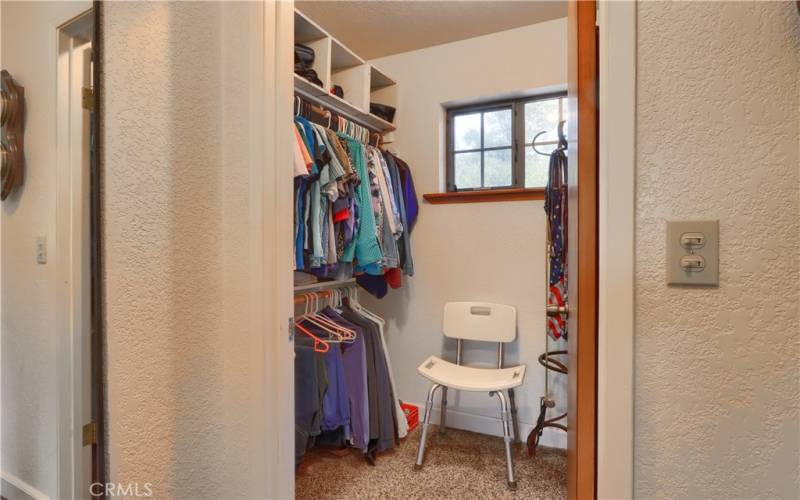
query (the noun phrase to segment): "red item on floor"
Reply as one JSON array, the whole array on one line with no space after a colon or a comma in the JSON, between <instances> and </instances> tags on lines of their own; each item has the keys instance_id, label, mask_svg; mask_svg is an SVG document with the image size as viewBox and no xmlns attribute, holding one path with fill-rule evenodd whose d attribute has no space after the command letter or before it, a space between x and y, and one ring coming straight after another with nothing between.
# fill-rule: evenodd
<instances>
[{"instance_id":1,"label":"red item on floor","mask_svg":"<svg viewBox=\"0 0 800 500\"><path fill-rule=\"evenodd\" d=\"M412 431L418 426L419 422L419 411L417 406L407 403L401 402L401 408L406 416L408 424L408 432Z\"/></svg>"}]
</instances>

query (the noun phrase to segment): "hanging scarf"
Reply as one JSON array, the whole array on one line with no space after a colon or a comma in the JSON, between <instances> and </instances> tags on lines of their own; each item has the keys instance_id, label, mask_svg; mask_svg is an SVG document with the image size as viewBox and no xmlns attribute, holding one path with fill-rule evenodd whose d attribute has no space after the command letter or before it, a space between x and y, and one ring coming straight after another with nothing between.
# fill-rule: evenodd
<instances>
[{"instance_id":1,"label":"hanging scarf","mask_svg":"<svg viewBox=\"0 0 800 500\"><path fill-rule=\"evenodd\" d=\"M564 147L560 146L551 153L548 180L545 192L545 201L544 208L547 215L548 234L549 282L548 305L565 306L567 299L567 173L567 160ZM554 339L567 338L567 323L563 315L547 316L547 333Z\"/></svg>"}]
</instances>

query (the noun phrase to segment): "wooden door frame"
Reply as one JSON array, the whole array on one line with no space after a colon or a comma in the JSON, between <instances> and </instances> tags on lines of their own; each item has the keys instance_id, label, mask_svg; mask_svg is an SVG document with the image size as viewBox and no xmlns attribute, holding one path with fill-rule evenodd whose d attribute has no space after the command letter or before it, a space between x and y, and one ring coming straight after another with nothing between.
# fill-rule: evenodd
<instances>
[{"instance_id":1,"label":"wooden door frame","mask_svg":"<svg viewBox=\"0 0 800 500\"><path fill-rule=\"evenodd\" d=\"M569 338L568 425L567 481L568 499L596 498L597 404L598 265L598 79L598 43L596 19L597 4L594 0L570 0L568 7L568 52L569 166L568 180L571 204L576 198L578 206L570 209L571 218L569 225L570 268L577 270L569 282L571 315L568 327L572 333ZM577 221L571 216L577 212ZM577 259L572 258L577 251Z\"/></svg>"},{"instance_id":2,"label":"wooden door frame","mask_svg":"<svg viewBox=\"0 0 800 500\"><path fill-rule=\"evenodd\" d=\"M570 176L579 184L577 241L571 241L579 247L577 266L580 300L577 304L577 337L581 337L580 350L571 346L570 409L570 440L568 458L568 498L631 498L633 493L633 374L634 293L635 169L636 5L632 2L573 1L569 5L569 77L571 137L577 137L571 155Z\"/></svg>"},{"instance_id":3,"label":"wooden door frame","mask_svg":"<svg viewBox=\"0 0 800 500\"><path fill-rule=\"evenodd\" d=\"M588 390L579 394L594 401L585 411L591 435L588 448L570 467L580 467L569 486L570 497L629 498L632 494L633 336L633 172L635 89L635 4L631 2L599 2L602 51L596 38L584 38L595 58L593 63L595 84L600 73L600 93L586 94L586 86L579 88L580 95L592 98L595 119L593 127L594 161L592 165L594 188L591 203L586 203L595 229L589 234L594 248L594 275L592 329L595 335L593 348L582 353L593 368L589 373L589 383L581 379ZM276 76L279 72L269 70L285 57L284 48L290 47L293 1L275 3L268 0L264 18L266 63L263 76L271 82L264 91L271 99L265 105L266 111L279 115L286 112L276 110L293 91L291 80ZM293 491L293 447L276 437L265 440L273 445L280 441L275 459L268 460L267 476L283 478L279 482L267 480L265 490L277 496L290 496ZM287 394L281 384L291 379L291 362L280 355L270 357L275 371L263 381L278 394ZM286 353L286 318L277 313L271 320L261 319L277 333L267 337L267 352ZM276 277L264 272L263 277L271 296L288 302L291 298L291 277L281 273ZM581 27L596 25L596 2L580 2ZM269 179L264 185L262 195L280 195L277 179ZM283 214L274 214L270 230L257 229L258 235L273 234L283 221ZM273 408L276 419L284 421L292 415L288 404ZM275 254L283 254L286 249L263 249L266 262L281 262ZM572 39L573 30L570 25L570 54L576 56L587 48ZM265 134L273 146L285 139L284 130ZM275 153L285 161L291 158L289 151ZM597 110L600 105L606 111L598 119ZM280 312L288 311L287 307L277 307Z\"/></svg>"}]
</instances>

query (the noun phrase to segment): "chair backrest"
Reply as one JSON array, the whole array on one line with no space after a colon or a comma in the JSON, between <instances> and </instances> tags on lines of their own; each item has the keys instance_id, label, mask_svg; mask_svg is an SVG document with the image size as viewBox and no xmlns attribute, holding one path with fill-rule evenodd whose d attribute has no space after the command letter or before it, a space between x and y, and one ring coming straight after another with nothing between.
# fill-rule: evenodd
<instances>
[{"instance_id":1,"label":"chair backrest","mask_svg":"<svg viewBox=\"0 0 800 500\"><path fill-rule=\"evenodd\" d=\"M475 341L500 342L512 342L516 336L516 311L514 307L508 305L480 302L451 302L445 304L444 311L443 331L444 335L451 338Z\"/></svg>"}]
</instances>

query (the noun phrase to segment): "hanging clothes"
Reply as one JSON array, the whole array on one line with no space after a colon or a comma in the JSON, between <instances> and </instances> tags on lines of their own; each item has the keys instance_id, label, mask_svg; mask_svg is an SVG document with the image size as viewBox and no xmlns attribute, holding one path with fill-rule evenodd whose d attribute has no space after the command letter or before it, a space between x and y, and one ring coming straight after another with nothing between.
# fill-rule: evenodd
<instances>
[{"instance_id":1,"label":"hanging clothes","mask_svg":"<svg viewBox=\"0 0 800 500\"><path fill-rule=\"evenodd\" d=\"M383 353L381 342L376 324L348 307L343 311L342 316L349 321L361 327L364 334L367 352L368 373L374 373L368 380L368 391L370 395L370 436L369 451L384 451L394 446L397 427L395 422L394 403L393 405L394 395L391 388L386 360Z\"/></svg>"},{"instance_id":2,"label":"hanging clothes","mask_svg":"<svg viewBox=\"0 0 800 500\"><path fill-rule=\"evenodd\" d=\"M417 219L419 208L417 197L410 168L407 163L398 157L394 156L395 162L398 167L403 197L405 204L406 217L409 225L409 233L412 231Z\"/></svg>"},{"instance_id":3,"label":"hanging clothes","mask_svg":"<svg viewBox=\"0 0 800 500\"><path fill-rule=\"evenodd\" d=\"M402 275L413 276L410 233L418 215L418 205L410 169L406 163L395 155L368 144L370 131L334 115L330 121L336 131L301 116L294 119L294 245L293 269L311 274L321 279L344 279L355 277L371 293L377 297L385 296L389 287L398 288L402 285Z\"/></svg>"},{"instance_id":4,"label":"hanging clothes","mask_svg":"<svg viewBox=\"0 0 800 500\"><path fill-rule=\"evenodd\" d=\"M296 457L299 463L308 447L328 444L353 446L373 459L375 454L393 448L399 438L407 434L407 425L395 393L394 383L383 333L384 323L357 308L346 305L338 311L329 307L323 309L319 315L355 333L355 338L350 343L336 343L326 333L325 329L309 321L302 322L302 331L310 332L319 339L330 338L329 350L322 352L314 351L315 339L301 334L295 338L295 427Z\"/></svg>"},{"instance_id":5,"label":"hanging clothes","mask_svg":"<svg viewBox=\"0 0 800 500\"><path fill-rule=\"evenodd\" d=\"M328 307L322 311L322 314L341 325L355 330L356 338L353 343L342 345L342 356L344 368L344 374L350 408L350 428L354 447L366 452L369 441L369 411L367 385L367 370L366 351L363 332L360 327L346 320L334 310Z\"/></svg>"},{"instance_id":6,"label":"hanging clothes","mask_svg":"<svg viewBox=\"0 0 800 500\"><path fill-rule=\"evenodd\" d=\"M398 201L399 210L402 224L404 228L408 228L402 234L399 239L398 245L400 248L400 263L404 274L408 276L413 276L414 272L413 261L411 254L411 246L410 233L412 225L409 221L408 216L407 207L416 206L416 195L414 192L414 200L411 205L407 204L400 177L399 170L397 163L398 158L387 151L384 155L390 175L395 196Z\"/></svg>"},{"instance_id":7,"label":"hanging clothes","mask_svg":"<svg viewBox=\"0 0 800 500\"><path fill-rule=\"evenodd\" d=\"M320 356L314 351L311 339L297 337L295 344L295 365L294 369L295 383L295 454L296 464L299 463L307 448L312 445L315 437L321 434L322 409L323 399L328 383L327 372Z\"/></svg>"},{"instance_id":8,"label":"hanging clothes","mask_svg":"<svg viewBox=\"0 0 800 500\"><path fill-rule=\"evenodd\" d=\"M548 233L548 258L549 262L548 291L547 305L565 306L567 298L567 171L566 142L561 141L558 147L551 153L548 176L548 181L545 191L545 201L544 208L547 215ZM556 340L567 337L567 323L563 315L547 316L547 334Z\"/></svg>"}]
</instances>

